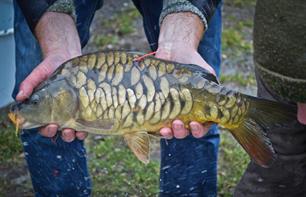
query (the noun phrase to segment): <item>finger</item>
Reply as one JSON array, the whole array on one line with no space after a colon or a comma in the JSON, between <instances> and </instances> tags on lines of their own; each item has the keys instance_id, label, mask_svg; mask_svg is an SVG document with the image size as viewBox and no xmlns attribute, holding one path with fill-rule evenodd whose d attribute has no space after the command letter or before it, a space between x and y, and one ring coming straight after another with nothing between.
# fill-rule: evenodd
<instances>
[{"instance_id":1,"label":"finger","mask_svg":"<svg viewBox=\"0 0 306 197\"><path fill-rule=\"evenodd\" d=\"M209 127L205 127L201 124L197 122L193 121L189 124L190 126L192 135L196 138L200 138L207 134L207 133L209 129Z\"/></svg>"},{"instance_id":2,"label":"finger","mask_svg":"<svg viewBox=\"0 0 306 197\"><path fill-rule=\"evenodd\" d=\"M297 115L298 121L302 124L306 125L306 104L304 103L298 103L298 110Z\"/></svg>"},{"instance_id":3,"label":"finger","mask_svg":"<svg viewBox=\"0 0 306 197\"><path fill-rule=\"evenodd\" d=\"M203 67L207 70L212 74L216 76L216 74L215 70L201 57L198 53L195 57L195 61L196 61L199 63L197 64Z\"/></svg>"},{"instance_id":4,"label":"finger","mask_svg":"<svg viewBox=\"0 0 306 197\"><path fill-rule=\"evenodd\" d=\"M166 127L161 129L160 128L160 133L164 138L168 139L172 139L173 137L173 133L171 129L171 128Z\"/></svg>"},{"instance_id":5,"label":"finger","mask_svg":"<svg viewBox=\"0 0 306 197\"><path fill-rule=\"evenodd\" d=\"M87 137L88 133L86 132L80 131L76 131L76 135L77 139L82 140L83 140Z\"/></svg>"},{"instance_id":6,"label":"finger","mask_svg":"<svg viewBox=\"0 0 306 197\"><path fill-rule=\"evenodd\" d=\"M54 137L56 135L58 128L59 127L55 124L51 124L47 125L47 126L40 129L39 132L42 136L52 138L50 137Z\"/></svg>"},{"instance_id":7,"label":"finger","mask_svg":"<svg viewBox=\"0 0 306 197\"><path fill-rule=\"evenodd\" d=\"M48 61L44 61L36 67L26 78L20 85L19 87L19 91L16 97L17 102L18 101L22 101L29 97L32 93L35 87L36 87L43 81L47 79L49 75L51 75L54 70L48 63Z\"/></svg>"},{"instance_id":8,"label":"finger","mask_svg":"<svg viewBox=\"0 0 306 197\"><path fill-rule=\"evenodd\" d=\"M66 142L72 142L75 138L75 131L73 129L67 128L68 129L63 129L62 134L62 139Z\"/></svg>"},{"instance_id":9,"label":"finger","mask_svg":"<svg viewBox=\"0 0 306 197\"><path fill-rule=\"evenodd\" d=\"M180 120L174 120L172 124L172 128L173 132L175 138L181 139L186 137L188 135L188 131L184 126L183 122Z\"/></svg>"}]
</instances>

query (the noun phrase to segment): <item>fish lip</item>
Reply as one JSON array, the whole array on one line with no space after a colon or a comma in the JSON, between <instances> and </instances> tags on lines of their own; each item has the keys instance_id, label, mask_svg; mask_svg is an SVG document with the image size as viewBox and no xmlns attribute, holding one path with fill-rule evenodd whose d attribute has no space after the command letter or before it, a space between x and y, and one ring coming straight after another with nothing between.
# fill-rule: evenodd
<instances>
[{"instance_id":1,"label":"fish lip","mask_svg":"<svg viewBox=\"0 0 306 197\"><path fill-rule=\"evenodd\" d=\"M24 121L20 127L23 129L28 129L26 130L30 129L33 129L41 127L43 125L36 124L29 122L25 121L25 123Z\"/></svg>"},{"instance_id":2,"label":"fish lip","mask_svg":"<svg viewBox=\"0 0 306 197\"><path fill-rule=\"evenodd\" d=\"M21 117L23 116L20 116L18 112L15 111L17 110L13 111L11 110L8 115L9 118L13 124L17 126L17 124L19 128L20 127L24 124L25 120L25 119Z\"/></svg>"},{"instance_id":3,"label":"fish lip","mask_svg":"<svg viewBox=\"0 0 306 197\"><path fill-rule=\"evenodd\" d=\"M41 125L29 122L25 120L26 119L22 117L19 113L15 111L16 112L11 111L10 113L9 111L9 117L12 122L16 125L17 129L31 129L40 127Z\"/></svg>"},{"instance_id":4,"label":"fish lip","mask_svg":"<svg viewBox=\"0 0 306 197\"><path fill-rule=\"evenodd\" d=\"M26 120L19 114L17 113L19 112L14 112L10 111L8 117L9 115L9 118L13 124L17 127L17 130L22 129L27 129L25 130L39 128L45 125L41 124L35 123L34 122L30 122Z\"/></svg>"}]
</instances>

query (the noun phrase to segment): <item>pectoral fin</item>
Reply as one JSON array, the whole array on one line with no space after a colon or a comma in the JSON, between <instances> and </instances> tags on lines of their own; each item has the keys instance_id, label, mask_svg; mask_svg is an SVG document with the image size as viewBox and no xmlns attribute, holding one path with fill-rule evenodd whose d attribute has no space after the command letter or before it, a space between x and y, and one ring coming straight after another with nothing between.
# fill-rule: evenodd
<instances>
[{"instance_id":1,"label":"pectoral fin","mask_svg":"<svg viewBox=\"0 0 306 197\"><path fill-rule=\"evenodd\" d=\"M113 120L104 120L86 121L82 120L78 119L78 120L71 119L62 126L61 128L72 128L79 131L85 131L90 133L101 134L105 134L105 135L109 134L109 130L110 131L115 128L114 127L115 124Z\"/></svg>"},{"instance_id":2,"label":"pectoral fin","mask_svg":"<svg viewBox=\"0 0 306 197\"><path fill-rule=\"evenodd\" d=\"M98 129L103 130L108 130L112 129L114 125L114 121L112 120L96 120L90 121L80 120L80 119L76 121L78 123L86 127Z\"/></svg>"},{"instance_id":3,"label":"pectoral fin","mask_svg":"<svg viewBox=\"0 0 306 197\"><path fill-rule=\"evenodd\" d=\"M132 151L136 156L139 160L146 164L150 163L149 162L150 144L149 136L147 133L143 132L139 133L128 134L124 135L124 138L128 145Z\"/></svg>"}]
</instances>

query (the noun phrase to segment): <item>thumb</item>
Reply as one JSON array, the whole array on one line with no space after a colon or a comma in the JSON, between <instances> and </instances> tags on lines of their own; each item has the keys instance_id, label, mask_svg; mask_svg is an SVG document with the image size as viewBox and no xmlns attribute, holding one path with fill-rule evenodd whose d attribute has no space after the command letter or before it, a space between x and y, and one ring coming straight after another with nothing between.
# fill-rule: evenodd
<instances>
[{"instance_id":1,"label":"thumb","mask_svg":"<svg viewBox=\"0 0 306 197\"><path fill-rule=\"evenodd\" d=\"M296 104L298 105L298 111L297 115L298 121L302 124L306 125L306 103L300 103Z\"/></svg>"},{"instance_id":2,"label":"thumb","mask_svg":"<svg viewBox=\"0 0 306 197\"><path fill-rule=\"evenodd\" d=\"M48 61L44 61L38 65L26 78L20 85L19 87L19 91L16 97L17 102L18 101L22 101L29 97L32 93L35 87L36 87L42 82L48 78L53 72L55 70L54 66L48 66L50 65L46 62Z\"/></svg>"}]
</instances>

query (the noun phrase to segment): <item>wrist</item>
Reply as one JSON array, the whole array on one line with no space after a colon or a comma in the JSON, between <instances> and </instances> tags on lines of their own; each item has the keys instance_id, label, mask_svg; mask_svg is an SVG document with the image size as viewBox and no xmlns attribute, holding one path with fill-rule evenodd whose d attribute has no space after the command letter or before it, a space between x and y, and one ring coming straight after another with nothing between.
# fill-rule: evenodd
<instances>
[{"instance_id":1,"label":"wrist","mask_svg":"<svg viewBox=\"0 0 306 197\"><path fill-rule=\"evenodd\" d=\"M165 43L170 43L173 45L177 45L187 47L193 50L197 50L199 43L202 38L204 31L204 26L200 18L196 15L190 12L182 12L178 13L168 14L164 19L161 25L160 33L159 38L159 47Z\"/></svg>"},{"instance_id":2,"label":"wrist","mask_svg":"<svg viewBox=\"0 0 306 197\"><path fill-rule=\"evenodd\" d=\"M69 49L65 47L61 47L63 48L53 49L55 50L49 50L44 53L44 59L56 59L60 61L66 61L75 57L82 55L81 50L81 48Z\"/></svg>"},{"instance_id":3,"label":"wrist","mask_svg":"<svg viewBox=\"0 0 306 197\"><path fill-rule=\"evenodd\" d=\"M42 17L38 23L35 29L35 34L42 50L44 58L50 58L59 57L62 59L70 59L79 55L81 55L81 48L80 41L77 30L75 24L73 20L69 15L61 13L50 12L46 12Z\"/></svg>"}]
</instances>

